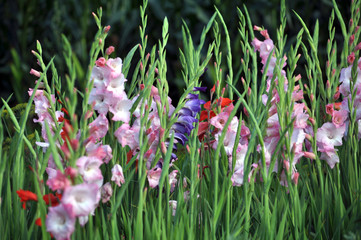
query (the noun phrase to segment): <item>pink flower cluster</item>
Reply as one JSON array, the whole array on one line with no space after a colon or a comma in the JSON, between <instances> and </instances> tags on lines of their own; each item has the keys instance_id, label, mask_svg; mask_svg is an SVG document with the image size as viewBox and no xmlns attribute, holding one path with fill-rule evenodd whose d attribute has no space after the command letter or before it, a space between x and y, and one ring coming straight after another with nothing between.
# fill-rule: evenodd
<instances>
[{"instance_id":1,"label":"pink flower cluster","mask_svg":"<svg viewBox=\"0 0 361 240\"><path fill-rule=\"evenodd\" d=\"M87 223L89 214L93 214L101 198L103 203L109 201L113 191L109 182L103 185L104 178L100 168L102 164L107 163L113 158L111 146L102 144L102 140L108 132L108 127L109 123L106 115L109 110L113 115L113 120L127 122L131 119L129 110L132 105L132 101L128 100L124 91L124 82L126 81L121 71L121 61L119 58L115 59L110 59L106 61L102 58L97 61L97 66L93 69L91 81L94 81L94 87L90 94L90 102L99 114L88 126L89 137L82 144L85 148L85 155L77 159L75 163L76 168L69 165L70 150L67 142L69 142L73 152L77 151L79 147L80 132L75 134L76 138L72 140L70 137L73 130L69 120L64 118L64 113L56 110L55 114L59 122L64 122L64 126L61 131L62 138L56 141L56 146L64 152L64 159L59 155L64 172L57 168L53 160L53 156L50 157L48 166L46 170L48 174L48 179L46 183L51 190L56 191L61 197L59 205L50 207L47 217L46 222L47 231L51 233L56 239L69 239L74 230L76 218L83 227ZM56 126L49 112L55 110L50 108L50 104L45 96L45 90L38 90L35 95L34 101L35 105L35 112L39 118L33 121L38 122L42 125L42 136L45 142L36 144L44 147L44 152L49 146L48 139L45 129L45 121L50 125L51 133L54 134ZM117 164L113 166L111 182L113 181L119 186L125 182L121 165ZM55 103L55 97L51 96L53 103ZM78 183L79 176L82 182ZM91 112L86 116L91 117ZM28 94L32 94L31 88Z\"/></svg>"},{"instance_id":2,"label":"pink flower cluster","mask_svg":"<svg viewBox=\"0 0 361 240\"><path fill-rule=\"evenodd\" d=\"M114 133L122 147L129 146L131 156L135 156L140 152L139 137L139 132L142 127L148 140L147 143L148 147L144 157L146 161L146 166L148 170L147 175L149 186L152 188L157 188L162 171L163 159L160 159L152 169L153 161L155 158L155 154L160 144L160 138L161 134L164 134L164 130L161 128L159 115L157 107L157 102L160 103L160 96L156 87L152 86L151 93L152 100L150 104L145 100L142 99L133 113L134 119L133 123L123 123ZM140 125L142 116L140 110L141 104L145 101L146 108L149 110L148 118L151 123L148 129L147 129ZM175 183L177 182L176 178L177 170L175 170L169 174L169 178L171 189L174 189ZM168 115L170 118L175 108L171 103L172 101L168 96L169 110ZM139 96L135 96L132 100L134 104ZM170 167L173 166L171 162Z\"/></svg>"},{"instance_id":3,"label":"pink flower cluster","mask_svg":"<svg viewBox=\"0 0 361 240\"><path fill-rule=\"evenodd\" d=\"M303 151L303 144L307 142L306 135L312 131L312 127L308 125L309 116L307 113L307 108L304 103L301 103L303 97L303 93L298 84L295 86L292 93L292 99L294 102L294 106L291 114L293 119L295 119L291 138L290 147L294 153L294 156L291 167L291 162L289 158L283 158L283 160L276 159L275 165L272 171L277 172L282 169L280 184L287 186L287 183L285 171L291 169L291 179L297 184L299 175L295 166L299 161L302 156L308 157L313 155ZM277 109L277 104L280 100L278 91L275 87L272 91L270 100L271 106L269 110L269 117L267 121L266 135L264 138L266 164L268 171L271 163L271 159L275 152L277 145L280 140L280 127ZM261 41L256 38L251 42L257 52L258 51L262 60L263 67L262 72L269 57L270 61L266 75L267 77L267 93L269 93L275 67L280 66L281 61L277 63L277 59L274 54L270 55L274 47L273 41L269 37L267 30L262 30L258 27L255 27L255 30L261 30L261 34L265 37L265 41ZM284 78L284 92L288 91L288 81L284 70L280 69L281 76ZM261 97L265 106L266 105L269 97L265 94ZM284 63L282 68L286 66L286 56L284 56ZM295 81L299 80L301 76L296 76ZM279 81L278 76L273 80L277 82ZM280 162L283 163L283 170L279 164ZM286 149L285 145L282 149ZM260 145L258 148L261 151Z\"/></svg>"},{"instance_id":4,"label":"pink flower cluster","mask_svg":"<svg viewBox=\"0 0 361 240\"><path fill-rule=\"evenodd\" d=\"M357 70L357 78L353 88L351 83L352 79L351 73L352 65L351 65L346 68L341 69L339 82L341 83L335 95L337 99L341 95L343 98L342 102L336 103L330 103L326 105L326 113L332 117L332 122L327 122L322 125L322 127L317 130L317 143L318 149L321 153L320 159L327 161L328 165L332 168L339 162L339 158L336 147L342 145L342 138L346 136L349 123L349 117L350 111L355 111L356 113L356 121L358 125L358 138L361 139L361 60L359 58ZM351 91L356 91L354 102L351 110L349 109L349 101L351 101Z\"/></svg>"},{"instance_id":5,"label":"pink flower cluster","mask_svg":"<svg viewBox=\"0 0 361 240\"><path fill-rule=\"evenodd\" d=\"M128 99L126 94L124 90L124 83L126 80L122 72L122 61L120 58L112 59L99 58L96 62L96 65L93 69L91 76L91 81L93 81L93 87L90 93L89 100L89 104L93 104L95 109L100 115L104 115L108 113L108 111L113 114L112 121L122 121L127 124L130 120L130 113L129 111L133 103Z\"/></svg>"}]
</instances>

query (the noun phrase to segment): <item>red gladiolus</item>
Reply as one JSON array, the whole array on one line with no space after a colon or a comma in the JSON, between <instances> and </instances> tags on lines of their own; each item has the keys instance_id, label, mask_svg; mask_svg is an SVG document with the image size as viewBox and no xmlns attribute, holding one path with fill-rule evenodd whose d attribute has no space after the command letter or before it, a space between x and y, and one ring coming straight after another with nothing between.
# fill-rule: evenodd
<instances>
[{"instance_id":1,"label":"red gladiolus","mask_svg":"<svg viewBox=\"0 0 361 240\"><path fill-rule=\"evenodd\" d=\"M41 218L37 218L35 221L35 224L40 227L42 226Z\"/></svg>"},{"instance_id":2,"label":"red gladiolus","mask_svg":"<svg viewBox=\"0 0 361 240\"><path fill-rule=\"evenodd\" d=\"M43 196L43 199L47 205L51 205L53 207L57 206L58 205L59 205L62 195L57 193L56 192L56 196L55 196L51 193L49 194L47 194Z\"/></svg>"},{"instance_id":3,"label":"red gladiolus","mask_svg":"<svg viewBox=\"0 0 361 240\"><path fill-rule=\"evenodd\" d=\"M25 206L27 201L38 201L37 196L36 194L30 191L19 189L21 190L16 191L16 192L21 200L21 201L23 204L23 208L26 209L26 207Z\"/></svg>"}]
</instances>

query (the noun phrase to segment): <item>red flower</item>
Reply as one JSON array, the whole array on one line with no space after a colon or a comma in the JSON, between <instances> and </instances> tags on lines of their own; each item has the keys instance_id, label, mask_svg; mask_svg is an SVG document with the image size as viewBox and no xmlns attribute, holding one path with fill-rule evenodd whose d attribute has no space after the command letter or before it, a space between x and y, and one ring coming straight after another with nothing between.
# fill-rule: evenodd
<instances>
[{"instance_id":1,"label":"red flower","mask_svg":"<svg viewBox=\"0 0 361 240\"><path fill-rule=\"evenodd\" d=\"M51 193L49 194L47 194L43 196L43 199L47 205L51 204L52 207L59 205L59 203L61 199L62 195L57 193L56 192L56 196L55 196Z\"/></svg>"},{"instance_id":2,"label":"red flower","mask_svg":"<svg viewBox=\"0 0 361 240\"><path fill-rule=\"evenodd\" d=\"M200 121L202 121L208 119L208 112L207 110L203 110L200 115ZM211 110L209 113L211 119L212 118L217 115Z\"/></svg>"},{"instance_id":3,"label":"red flower","mask_svg":"<svg viewBox=\"0 0 361 240\"><path fill-rule=\"evenodd\" d=\"M21 200L20 200L23 204L23 208L25 209L26 207L25 206L27 201L38 201L37 196L36 194L30 191L20 189L16 192Z\"/></svg>"},{"instance_id":4,"label":"red flower","mask_svg":"<svg viewBox=\"0 0 361 240\"><path fill-rule=\"evenodd\" d=\"M234 101L228 98L222 98L221 96L221 106L222 108L227 106L233 102Z\"/></svg>"},{"instance_id":5,"label":"red flower","mask_svg":"<svg viewBox=\"0 0 361 240\"><path fill-rule=\"evenodd\" d=\"M210 100L203 105L203 107L207 110L202 111L200 115L200 121L202 121L208 119L208 110L209 112L209 118L212 118L217 115L211 110L211 106L212 107ZM214 102L218 102L219 101L222 109L223 111L223 108L229 105L234 101L228 98L222 98L222 96L219 100L215 100Z\"/></svg>"},{"instance_id":6,"label":"red flower","mask_svg":"<svg viewBox=\"0 0 361 240\"><path fill-rule=\"evenodd\" d=\"M41 227L42 225L41 218L37 218L35 221L35 223L36 225Z\"/></svg>"}]
</instances>

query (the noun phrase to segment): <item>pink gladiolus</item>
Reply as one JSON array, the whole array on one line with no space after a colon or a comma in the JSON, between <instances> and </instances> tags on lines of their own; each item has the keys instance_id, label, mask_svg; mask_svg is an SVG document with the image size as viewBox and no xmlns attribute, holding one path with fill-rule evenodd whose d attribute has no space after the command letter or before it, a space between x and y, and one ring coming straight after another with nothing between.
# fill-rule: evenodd
<instances>
[{"instance_id":1,"label":"pink gladiolus","mask_svg":"<svg viewBox=\"0 0 361 240\"><path fill-rule=\"evenodd\" d=\"M106 134L108 130L108 120L104 114L100 114L93 122L89 124L89 129L90 135L91 135L97 140L99 140L103 138Z\"/></svg>"},{"instance_id":2,"label":"pink gladiolus","mask_svg":"<svg viewBox=\"0 0 361 240\"><path fill-rule=\"evenodd\" d=\"M103 176L100 167L103 163L99 158L93 157L88 157L84 156L80 158L79 158L76 163L77 167L78 167L79 173L83 178L84 181L88 183L94 183L98 181L103 179Z\"/></svg>"},{"instance_id":3,"label":"pink gladiolus","mask_svg":"<svg viewBox=\"0 0 361 240\"><path fill-rule=\"evenodd\" d=\"M177 170L173 170L169 175L169 183L171 187L170 192L173 192L175 187L177 183L177 179L176 177L178 172Z\"/></svg>"},{"instance_id":4,"label":"pink gladiolus","mask_svg":"<svg viewBox=\"0 0 361 240\"><path fill-rule=\"evenodd\" d=\"M110 58L106 63L107 67L110 68L111 72L111 76L113 79L119 77L121 74L122 76L122 61L119 57L114 59Z\"/></svg>"},{"instance_id":5,"label":"pink gladiolus","mask_svg":"<svg viewBox=\"0 0 361 240\"><path fill-rule=\"evenodd\" d=\"M56 174L51 177L49 175L49 178L46 183L49 187L51 189L54 191L58 190L62 190L66 188L71 184L69 180L66 175L63 174L60 170L56 170ZM50 169L49 170L50 172Z\"/></svg>"},{"instance_id":6,"label":"pink gladiolus","mask_svg":"<svg viewBox=\"0 0 361 240\"><path fill-rule=\"evenodd\" d=\"M327 162L331 169L332 168L333 168L335 164L339 162L339 158L337 154L335 149L332 146L324 145L321 144L321 145L318 149L321 153L320 159L327 161Z\"/></svg>"},{"instance_id":7,"label":"pink gladiolus","mask_svg":"<svg viewBox=\"0 0 361 240\"><path fill-rule=\"evenodd\" d=\"M342 144L342 138L346 130L345 125L343 125L337 128L333 123L324 123L322 127L318 129L317 134L317 141L318 143L322 143L329 146L341 146Z\"/></svg>"},{"instance_id":8,"label":"pink gladiolus","mask_svg":"<svg viewBox=\"0 0 361 240\"><path fill-rule=\"evenodd\" d=\"M227 112L223 112L214 117L210 119L210 124L221 130L222 130L227 121L229 117L229 113Z\"/></svg>"},{"instance_id":9,"label":"pink gladiolus","mask_svg":"<svg viewBox=\"0 0 361 240\"><path fill-rule=\"evenodd\" d=\"M105 161L103 162L108 163L112 158L112 150L109 145L103 145L100 143L95 144L94 141L90 140L90 141L86 146L86 153L88 157L95 157L99 159Z\"/></svg>"},{"instance_id":10,"label":"pink gladiolus","mask_svg":"<svg viewBox=\"0 0 361 240\"><path fill-rule=\"evenodd\" d=\"M107 84L106 90L113 94L114 97L118 99L117 100L127 99L127 96L125 92L124 91L124 83L126 80L122 74L119 77L112 79L111 80L108 85Z\"/></svg>"},{"instance_id":11,"label":"pink gladiolus","mask_svg":"<svg viewBox=\"0 0 361 240\"><path fill-rule=\"evenodd\" d=\"M128 123L130 120L130 110L133 104L132 101L128 100L129 99L125 99L120 101L119 101L114 105L116 106L111 106L109 110L114 114L113 118L111 119L114 121L123 121L124 123Z\"/></svg>"},{"instance_id":12,"label":"pink gladiolus","mask_svg":"<svg viewBox=\"0 0 361 240\"><path fill-rule=\"evenodd\" d=\"M326 113L332 116L334 111L334 104L330 103L331 104L327 104L326 107Z\"/></svg>"},{"instance_id":13,"label":"pink gladiolus","mask_svg":"<svg viewBox=\"0 0 361 240\"><path fill-rule=\"evenodd\" d=\"M100 199L100 194L98 185L92 184L83 183L78 185L74 186L67 187L64 192L61 200L62 204L72 204L75 216L86 216L94 211Z\"/></svg>"},{"instance_id":14,"label":"pink gladiolus","mask_svg":"<svg viewBox=\"0 0 361 240\"><path fill-rule=\"evenodd\" d=\"M149 170L147 174L148 182L149 182L149 186L152 188L154 188L158 186L162 170L161 168L154 168L150 170Z\"/></svg>"},{"instance_id":15,"label":"pink gladiolus","mask_svg":"<svg viewBox=\"0 0 361 240\"><path fill-rule=\"evenodd\" d=\"M102 186L101 189L101 194L102 202L105 203L109 201L113 193L113 191L110 183L108 182Z\"/></svg>"},{"instance_id":16,"label":"pink gladiolus","mask_svg":"<svg viewBox=\"0 0 361 240\"><path fill-rule=\"evenodd\" d=\"M338 128L342 126L347 119L348 117L348 111L344 110L341 110L337 111L333 111L332 118L332 123Z\"/></svg>"},{"instance_id":17,"label":"pink gladiolus","mask_svg":"<svg viewBox=\"0 0 361 240\"><path fill-rule=\"evenodd\" d=\"M106 62L106 59L103 57L101 57L95 62L96 66L100 67L104 67Z\"/></svg>"},{"instance_id":18,"label":"pink gladiolus","mask_svg":"<svg viewBox=\"0 0 361 240\"><path fill-rule=\"evenodd\" d=\"M138 140L139 138L139 127L134 127L134 125L131 129L129 125L130 124L124 123L115 131L114 135L117 137L118 142L123 146L121 147L129 146L132 150L139 146Z\"/></svg>"},{"instance_id":19,"label":"pink gladiolus","mask_svg":"<svg viewBox=\"0 0 361 240\"><path fill-rule=\"evenodd\" d=\"M57 240L62 240L69 239L75 228L75 220L76 220L75 216L73 212L73 206L70 204L61 204L55 207L49 207L49 211L46 220L46 227L47 231L51 233Z\"/></svg>"},{"instance_id":20,"label":"pink gladiolus","mask_svg":"<svg viewBox=\"0 0 361 240\"><path fill-rule=\"evenodd\" d=\"M112 172L112 176L111 181L114 181L120 188L121 184L124 184L125 182L125 181L122 168L119 164L118 164L114 165L114 166L111 171Z\"/></svg>"}]
</instances>

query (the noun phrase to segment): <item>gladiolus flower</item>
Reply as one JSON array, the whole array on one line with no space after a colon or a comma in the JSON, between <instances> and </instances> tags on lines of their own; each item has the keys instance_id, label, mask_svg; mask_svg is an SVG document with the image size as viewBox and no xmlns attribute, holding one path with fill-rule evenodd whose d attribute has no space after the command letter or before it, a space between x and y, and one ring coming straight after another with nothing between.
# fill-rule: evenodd
<instances>
[{"instance_id":1,"label":"gladiolus flower","mask_svg":"<svg viewBox=\"0 0 361 240\"><path fill-rule=\"evenodd\" d=\"M47 194L43 196L43 199L47 205L50 205L54 207L59 205L62 195L57 193L56 192L56 196L55 196L51 193L49 194Z\"/></svg>"},{"instance_id":2,"label":"gladiolus flower","mask_svg":"<svg viewBox=\"0 0 361 240\"><path fill-rule=\"evenodd\" d=\"M158 186L162 170L161 168L155 168L150 170L149 170L147 174L148 182L149 182L149 186L152 188L154 188Z\"/></svg>"},{"instance_id":3,"label":"gladiolus flower","mask_svg":"<svg viewBox=\"0 0 361 240\"><path fill-rule=\"evenodd\" d=\"M120 188L121 184L124 184L125 182L125 181L122 168L119 164L118 164L114 165L114 166L111 171L112 172L112 176L111 181L114 181Z\"/></svg>"},{"instance_id":4,"label":"gladiolus flower","mask_svg":"<svg viewBox=\"0 0 361 240\"><path fill-rule=\"evenodd\" d=\"M46 219L46 225L47 231L51 233L57 240L59 239L63 240L64 239L69 239L75 228L75 221L76 219L73 212L73 206L70 204L61 204L61 205L54 207L50 207L49 210L48 215Z\"/></svg>"},{"instance_id":5,"label":"gladiolus flower","mask_svg":"<svg viewBox=\"0 0 361 240\"><path fill-rule=\"evenodd\" d=\"M23 209L26 209L26 202L29 201L38 201L37 195L34 193L30 191L19 189L21 190L16 191L16 192L18 195L20 199L20 200L23 204Z\"/></svg>"},{"instance_id":6,"label":"gladiolus flower","mask_svg":"<svg viewBox=\"0 0 361 240\"><path fill-rule=\"evenodd\" d=\"M63 205L69 204L73 206L73 211L76 216L86 216L93 212L97 205L100 199L100 195L99 188L96 184L90 184L84 183L75 186L71 186L66 188L63 194L62 200L61 201Z\"/></svg>"},{"instance_id":7,"label":"gladiolus flower","mask_svg":"<svg viewBox=\"0 0 361 240\"><path fill-rule=\"evenodd\" d=\"M103 163L99 158L95 157L88 157L84 156L80 158L79 158L76 163L77 167L78 167L79 173L83 178L85 182L90 183L94 183L98 181L103 179L103 176L100 167Z\"/></svg>"},{"instance_id":8,"label":"gladiolus flower","mask_svg":"<svg viewBox=\"0 0 361 240\"><path fill-rule=\"evenodd\" d=\"M102 202L105 203L109 201L113 193L113 191L110 183L108 182L102 186L101 189L101 194Z\"/></svg>"},{"instance_id":9,"label":"gladiolus flower","mask_svg":"<svg viewBox=\"0 0 361 240\"><path fill-rule=\"evenodd\" d=\"M342 144L342 138L346 129L344 125L337 128L333 123L324 123L322 127L318 129L317 134L317 142L319 142L329 146L341 146Z\"/></svg>"}]
</instances>

